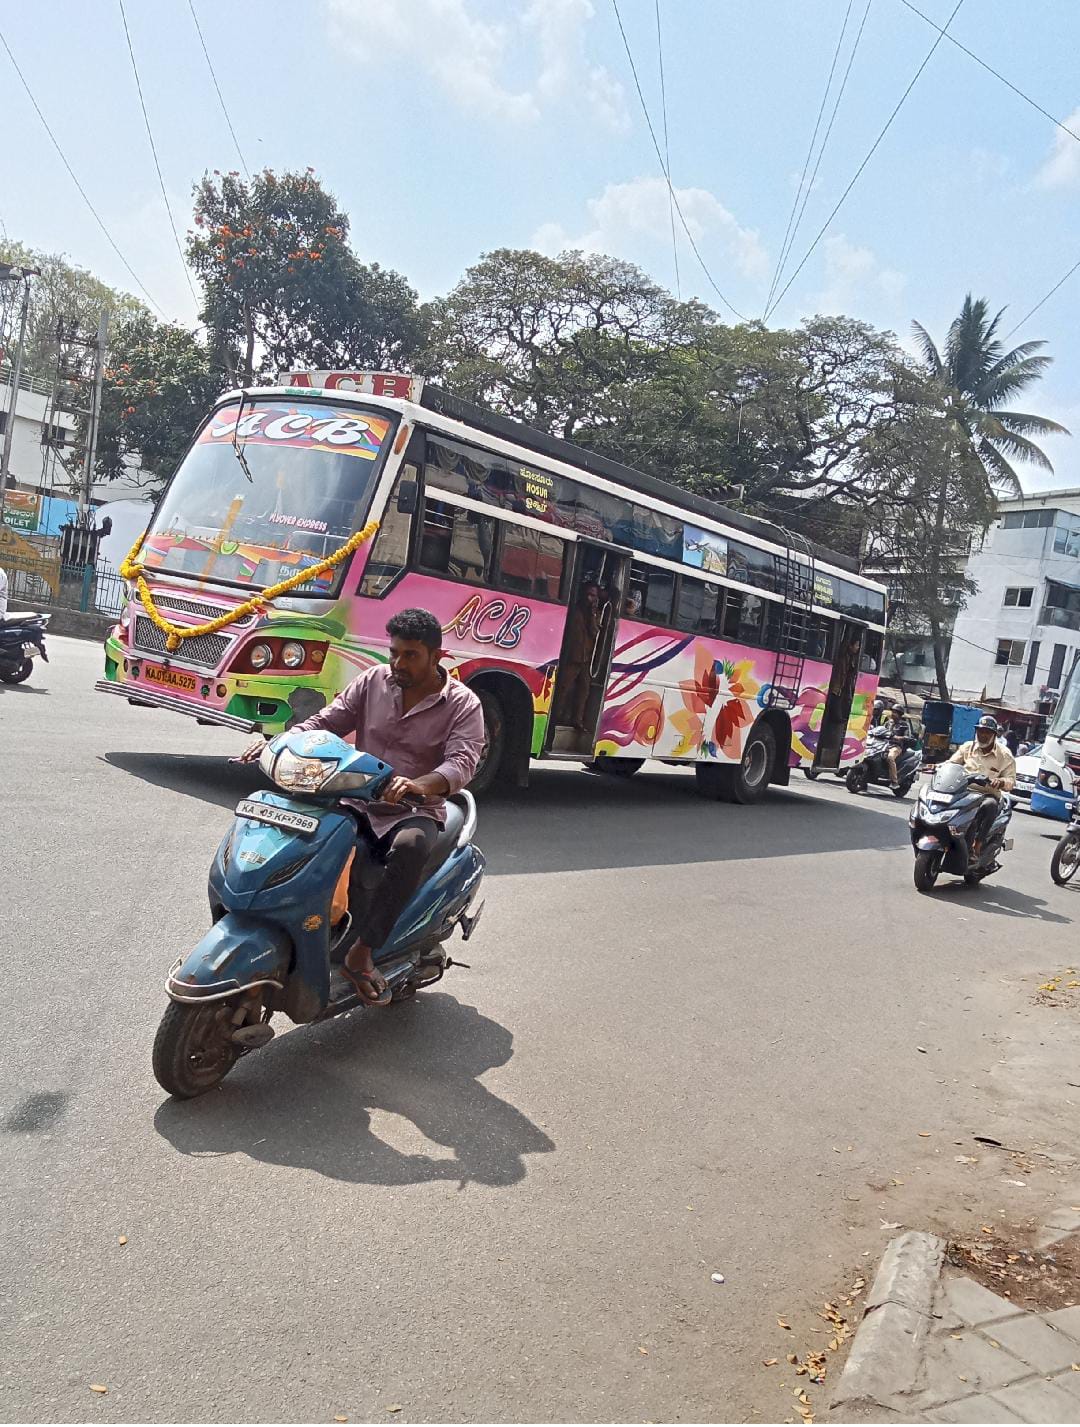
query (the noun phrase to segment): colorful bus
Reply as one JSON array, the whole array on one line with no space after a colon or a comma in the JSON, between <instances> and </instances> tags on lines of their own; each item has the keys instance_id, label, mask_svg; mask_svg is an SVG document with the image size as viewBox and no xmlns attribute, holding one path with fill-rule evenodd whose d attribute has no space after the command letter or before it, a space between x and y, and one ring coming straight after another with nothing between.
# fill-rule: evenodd
<instances>
[{"instance_id":1,"label":"colorful bus","mask_svg":"<svg viewBox=\"0 0 1080 1427\"><path fill-rule=\"evenodd\" d=\"M858 757L870 721L885 633L885 591L848 560L770 525L465 402L419 380L390 374L292 373L282 385L232 392L219 399L166 488L127 569L139 582L107 644L102 692L236 730L272 734L313 713L363 669L387 658L386 620L401 607L426 606L443 621L448 670L478 691L486 714L487 744L475 786L526 785L530 759L567 759L624 775L651 759L692 766L705 795L751 803L772 783L787 784L792 769L839 770ZM571 671L563 655L586 629ZM292 588L259 604L260 595L287 580ZM375 536L356 546L367 521L379 522ZM589 617L573 616L588 597Z\"/></svg>"},{"instance_id":2,"label":"colorful bus","mask_svg":"<svg viewBox=\"0 0 1080 1427\"><path fill-rule=\"evenodd\" d=\"M1067 677L1042 747L1037 781L1031 795L1031 812L1068 821L1070 804L1076 796L1080 777L1080 657L1077 657Z\"/></svg>"}]
</instances>

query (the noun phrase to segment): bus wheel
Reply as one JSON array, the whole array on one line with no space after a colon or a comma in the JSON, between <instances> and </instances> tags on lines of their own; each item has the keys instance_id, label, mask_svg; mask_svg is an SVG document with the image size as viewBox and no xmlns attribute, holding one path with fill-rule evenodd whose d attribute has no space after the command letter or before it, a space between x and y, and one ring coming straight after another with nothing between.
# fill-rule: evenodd
<instances>
[{"instance_id":1,"label":"bus wheel","mask_svg":"<svg viewBox=\"0 0 1080 1427\"><path fill-rule=\"evenodd\" d=\"M469 784L469 789L475 795L487 793L497 782L506 749L508 729L506 712L498 697L485 689L477 690L484 717L485 741L478 768Z\"/></svg>"},{"instance_id":2,"label":"bus wheel","mask_svg":"<svg viewBox=\"0 0 1080 1427\"><path fill-rule=\"evenodd\" d=\"M745 805L758 802L767 788L775 757L775 738L770 727L764 721L753 728L747 738L742 757L738 765L718 765L710 763L695 764L695 775L699 791L706 797Z\"/></svg>"},{"instance_id":3,"label":"bus wheel","mask_svg":"<svg viewBox=\"0 0 1080 1427\"><path fill-rule=\"evenodd\" d=\"M646 760L639 758L626 758L607 755L603 755L592 760L584 765L587 771L625 779L638 772Z\"/></svg>"}]
</instances>

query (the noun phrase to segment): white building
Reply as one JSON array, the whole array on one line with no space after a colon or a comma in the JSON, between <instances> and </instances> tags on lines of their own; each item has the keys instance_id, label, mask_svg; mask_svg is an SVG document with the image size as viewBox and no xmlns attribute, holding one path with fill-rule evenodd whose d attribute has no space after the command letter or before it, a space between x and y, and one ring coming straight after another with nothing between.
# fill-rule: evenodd
<instances>
[{"instance_id":1,"label":"white building","mask_svg":"<svg viewBox=\"0 0 1080 1427\"><path fill-rule=\"evenodd\" d=\"M46 448L42 445L48 418L48 439L57 446L71 446L76 438L76 420L74 416L63 412L50 413L50 388L46 383L23 375L17 395L13 423L9 476L25 489L35 489L42 484ZM11 399L11 371L6 368L0 369L0 445L5 438Z\"/></svg>"},{"instance_id":2,"label":"white building","mask_svg":"<svg viewBox=\"0 0 1080 1427\"><path fill-rule=\"evenodd\" d=\"M999 518L991 526L981 548L970 556L965 572L978 588L956 620L947 667L952 698L1021 713L1047 713L1080 651L1080 488L1069 488L1001 501Z\"/></svg>"}]
</instances>

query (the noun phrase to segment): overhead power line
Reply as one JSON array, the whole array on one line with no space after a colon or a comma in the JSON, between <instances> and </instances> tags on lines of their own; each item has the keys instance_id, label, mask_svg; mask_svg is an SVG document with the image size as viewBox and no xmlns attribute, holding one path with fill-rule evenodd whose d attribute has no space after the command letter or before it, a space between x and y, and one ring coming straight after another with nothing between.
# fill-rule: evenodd
<instances>
[{"instance_id":1,"label":"overhead power line","mask_svg":"<svg viewBox=\"0 0 1080 1427\"><path fill-rule=\"evenodd\" d=\"M1079 143L1080 134L1052 114L1034 99L952 35L947 33L930 17L909 0L902 0L903 4L946 38L955 46L1056 126Z\"/></svg>"},{"instance_id":2,"label":"overhead power line","mask_svg":"<svg viewBox=\"0 0 1080 1427\"><path fill-rule=\"evenodd\" d=\"M741 321L749 320L734 306L719 288L703 258L683 213L671 181L669 170L660 147L640 82L636 66L619 10L618 0L611 0L623 44L631 70L640 104L645 117L651 140L667 184L669 195L692 250L710 285L723 304Z\"/></svg>"},{"instance_id":3,"label":"overhead power line","mask_svg":"<svg viewBox=\"0 0 1080 1427\"><path fill-rule=\"evenodd\" d=\"M140 77L134 53L123 0L118 0L121 17L142 114L167 217L178 255L193 301L198 301L180 242L173 217L144 98Z\"/></svg>"},{"instance_id":4,"label":"overhead power line","mask_svg":"<svg viewBox=\"0 0 1080 1427\"><path fill-rule=\"evenodd\" d=\"M164 316L164 311L151 295L119 248L76 175L40 107L12 52L4 34L0 31L0 41L35 111L63 164L84 202L125 269L153 307Z\"/></svg>"},{"instance_id":5,"label":"overhead power line","mask_svg":"<svg viewBox=\"0 0 1080 1427\"><path fill-rule=\"evenodd\" d=\"M188 4L218 99L224 117L246 177L250 177L249 169L245 160L220 87L202 31L193 0L188 0Z\"/></svg>"},{"instance_id":6,"label":"overhead power line","mask_svg":"<svg viewBox=\"0 0 1080 1427\"><path fill-rule=\"evenodd\" d=\"M781 245L776 267L771 281L762 315L766 312L780 277L785 256L788 250L795 216L806 180L842 47L854 1L848 0L840 32L834 51L825 86L814 125L795 196L793 200Z\"/></svg>"},{"instance_id":7,"label":"overhead power line","mask_svg":"<svg viewBox=\"0 0 1080 1427\"><path fill-rule=\"evenodd\" d=\"M1008 333L1005 340L1009 340L1068 280L1075 273L1080 269L1080 260L1078 260L1025 315Z\"/></svg>"},{"instance_id":8,"label":"overhead power line","mask_svg":"<svg viewBox=\"0 0 1080 1427\"><path fill-rule=\"evenodd\" d=\"M947 31L965 1L957 0L943 29L939 31L934 42L891 112L886 122L803 257L783 288L772 304L766 316L775 310L802 270L885 137L915 85L944 38Z\"/></svg>"},{"instance_id":9,"label":"overhead power line","mask_svg":"<svg viewBox=\"0 0 1080 1427\"><path fill-rule=\"evenodd\" d=\"M864 32L873 0L866 0L866 4L832 109L823 139L819 148L812 172L804 190L792 233L781 259L781 272L778 276L778 281L786 265L803 220L809 199L815 185L823 156L833 129L839 109Z\"/></svg>"},{"instance_id":10,"label":"overhead power line","mask_svg":"<svg viewBox=\"0 0 1080 1427\"><path fill-rule=\"evenodd\" d=\"M662 105L665 169L669 182L669 212L673 252L673 260L677 295L681 300L681 287L673 195L670 182L670 154L668 120L660 9L660 0L654 0L661 99Z\"/></svg>"}]
</instances>

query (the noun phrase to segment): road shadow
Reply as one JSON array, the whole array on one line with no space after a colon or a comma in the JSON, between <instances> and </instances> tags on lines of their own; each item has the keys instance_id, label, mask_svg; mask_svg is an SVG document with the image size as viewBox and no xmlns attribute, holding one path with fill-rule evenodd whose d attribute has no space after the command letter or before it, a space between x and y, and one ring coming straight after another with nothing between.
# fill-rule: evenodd
<instances>
[{"instance_id":1,"label":"road shadow","mask_svg":"<svg viewBox=\"0 0 1080 1427\"><path fill-rule=\"evenodd\" d=\"M25 683L13 685L0 684L0 692L16 695L50 696L50 689L30 685Z\"/></svg>"},{"instance_id":2,"label":"road shadow","mask_svg":"<svg viewBox=\"0 0 1080 1427\"><path fill-rule=\"evenodd\" d=\"M887 812L854 798L840 800L816 794L811 787L771 788L762 803L751 807L709 801L696 794L694 779L685 772L647 771L627 780L588 774L582 770L541 766L531 770L529 787L481 799L478 840L488 859L489 876L720 862L852 851L897 849L909 843L903 805L890 798ZM201 755L111 751L102 758L110 766L155 785L230 810L256 787L268 786L258 767L230 764L224 758Z\"/></svg>"},{"instance_id":3,"label":"road shadow","mask_svg":"<svg viewBox=\"0 0 1080 1427\"><path fill-rule=\"evenodd\" d=\"M981 913L1071 925L1073 919L1050 910L1046 901L1000 884L982 882L976 887L968 887L962 880L939 885L932 894L936 897L964 898L965 907Z\"/></svg>"},{"instance_id":4,"label":"road shadow","mask_svg":"<svg viewBox=\"0 0 1080 1427\"><path fill-rule=\"evenodd\" d=\"M112 751L100 756L100 761L151 784L191 797L203 802L233 810L240 799L249 795L256 788L269 786L266 778L257 765L238 765L221 756L125 751Z\"/></svg>"},{"instance_id":5,"label":"road shadow","mask_svg":"<svg viewBox=\"0 0 1080 1427\"><path fill-rule=\"evenodd\" d=\"M511 1059L514 1039L510 1030L447 994L423 993L413 1001L379 1011L352 1013L317 1026L297 1027L258 1052L241 1059L220 1089L192 1102L164 1101L155 1115L155 1129L180 1153L190 1155L246 1154L252 1159L353 1183L404 1185L440 1180L507 1188L526 1177L525 1155L553 1152L554 1142L517 1109L485 1088L478 1077ZM410 1154L379 1137L371 1120L382 1113L410 1122L393 1138L424 1139L451 1152L441 1156L429 1148Z\"/></svg>"}]
</instances>

